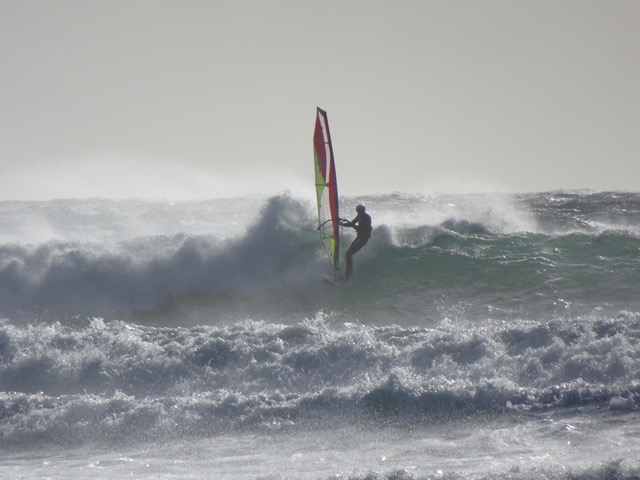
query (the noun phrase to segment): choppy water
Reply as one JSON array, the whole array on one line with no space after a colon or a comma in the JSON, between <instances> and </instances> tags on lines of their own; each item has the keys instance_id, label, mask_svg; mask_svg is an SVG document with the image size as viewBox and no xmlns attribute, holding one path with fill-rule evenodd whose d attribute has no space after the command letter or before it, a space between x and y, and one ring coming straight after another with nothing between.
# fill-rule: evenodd
<instances>
[{"instance_id":1,"label":"choppy water","mask_svg":"<svg viewBox=\"0 0 640 480\"><path fill-rule=\"evenodd\" d=\"M0 474L5 478L499 478L640 478L640 295L640 194L631 193L552 192L539 194L415 195L396 194L344 200L343 217L359 202L365 202L374 222L373 240L355 257L355 277L350 288L338 289L320 282L329 266L316 233L312 203L286 195L193 202L84 200L0 203Z\"/></svg>"}]
</instances>

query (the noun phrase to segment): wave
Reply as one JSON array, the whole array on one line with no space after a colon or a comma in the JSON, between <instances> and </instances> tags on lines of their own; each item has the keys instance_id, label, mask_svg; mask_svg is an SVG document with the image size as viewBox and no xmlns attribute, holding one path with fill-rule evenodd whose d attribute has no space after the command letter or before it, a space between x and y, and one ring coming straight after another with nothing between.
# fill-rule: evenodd
<instances>
[{"instance_id":1,"label":"wave","mask_svg":"<svg viewBox=\"0 0 640 480\"><path fill-rule=\"evenodd\" d=\"M5 446L47 442L66 444L90 441L110 442L115 441L215 435L234 430L263 431L347 423L376 424L389 421L419 425L485 416L530 414L565 408L589 409L594 412L628 413L637 411L640 400L640 364L635 347L640 337L640 314L629 314L615 318L586 318L572 323L554 322L546 324L490 324L472 330L469 324L443 321L435 328L372 327L342 323L328 315L290 325L248 321L223 327L163 328L94 320L74 329L60 324L16 325L4 321L0 328L0 439Z\"/></svg>"},{"instance_id":2,"label":"wave","mask_svg":"<svg viewBox=\"0 0 640 480\"><path fill-rule=\"evenodd\" d=\"M282 279L282 271L287 268L291 275L297 256L303 255L312 248L308 240L296 237L293 230L303 222L301 206L287 197L274 197L262 210L258 220L243 237L235 237L226 240L210 235L184 235L144 237L120 242L114 245L71 241L51 241L36 246L9 244L0 247L0 301L4 314L14 314L19 311L74 315L92 315L121 314L130 310L156 306L170 296L199 291L240 294L265 284L273 284Z\"/></svg>"},{"instance_id":3,"label":"wave","mask_svg":"<svg viewBox=\"0 0 640 480\"><path fill-rule=\"evenodd\" d=\"M371 241L355 258L356 277L350 290L334 291L318 282L329 271L315 231L309 205L285 195L269 198L254 220L211 234L193 233L203 226L191 228L192 233L121 237L116 241L96 242L97 228L86 239L50 240L38 244L6 243L0 246L0 314L12 318L94 316L113 318L136 318L140 321L179 321L210 322L232 317L298 319L301 313L313 313L329 305L367 321L404 323L438 319L455 309L466 308L471 315L510 315L527 310L532 314L551 315L561 312L582 313L593 307L640 309L635 293L640 283L636 254L640 238L626 230L570 231L561 235L518 230L521 206L497 208L495 197L490 210L469 207L479 199L457 198L438 197L440 216L438 224L416 223L405 216L392 221L384 208L398 215L421 202L414 197L377 196L368 200L381 212ZM527 198L531 208L545 209L547 219L555 217L556 197ZM135 205L133 219L152 208L155 223L161 217L159 205ZM114 222L114 214L100 213L100 222ZM84 217L99 206L82 205ZM563 202L561 212L576 210ZM186 206L177 209L177 217L183 217ZM344 245L350 241L349 232L345 232ZM462 218L450 210L467 213ZM586 216L590 210L584 207L581 211Z\"/></svg>"}]
</instances>

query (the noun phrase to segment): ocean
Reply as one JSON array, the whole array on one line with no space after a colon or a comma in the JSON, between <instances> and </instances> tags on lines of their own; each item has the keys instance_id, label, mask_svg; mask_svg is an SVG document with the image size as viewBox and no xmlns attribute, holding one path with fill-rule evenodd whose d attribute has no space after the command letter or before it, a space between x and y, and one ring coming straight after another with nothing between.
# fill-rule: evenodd
<instances>
[{"instance_id":1,"label":"ocean","mask_svg":"<svg viewBox=\"0 0 640 480\"><path fill-rule=\"evenodd\" d=\"M356 203L364 203L374 222L373 238L354 258L354 277L349 287L337 288L321 281L331 268L316 229L314 199L287 194L192 201L98 199L0 202L0 478L7 479L398 479L640 479L640 193L627 192L560 191L522 194L384 194L342 199L341 214L352 219ZM343 252L354 235L345 228L342 243Z\"/></svg>"}]
</instances>

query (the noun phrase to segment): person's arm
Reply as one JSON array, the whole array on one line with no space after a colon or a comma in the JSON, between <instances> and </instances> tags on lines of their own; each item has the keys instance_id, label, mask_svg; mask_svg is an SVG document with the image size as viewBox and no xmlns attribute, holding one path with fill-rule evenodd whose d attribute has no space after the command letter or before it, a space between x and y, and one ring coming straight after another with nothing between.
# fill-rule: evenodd
<instances>
[{"instance_id":1,"label":"person's arm","mask_svg":"<svg viewBox=\"0 0 640 480\"><path fill-rule=\"evenodd\" d=\"M361 222L361 218L358 214L354 219L350 221L345 219L343 219L341 224L342 226L351 227L358 231L358 227L361 225L360 220Z\"/></svg>"}]
</instances>

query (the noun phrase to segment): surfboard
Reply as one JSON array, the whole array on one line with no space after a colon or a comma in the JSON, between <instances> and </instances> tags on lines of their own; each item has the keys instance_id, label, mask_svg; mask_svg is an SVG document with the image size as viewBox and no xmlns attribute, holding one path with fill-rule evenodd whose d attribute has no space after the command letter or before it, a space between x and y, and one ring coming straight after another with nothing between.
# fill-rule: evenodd
<instances>
[{"instance_id":1,"label":"surfboard","mask_svg":"<svg viewBox=\"0 0 640 480\"><path fill-rule=\"evenodd\" d=\"M340 231L339 202L336 169L327 113L317 106L316 119L313 140L314 150L315 184L317 202L318 224L317 228L328 255L331 265L333 277L333 282L337 285L341 276L340 259Z\"/></svg>"},{"instance_id":2,"label":"surfboard","mask_svg":"<svg viewBox=\"0 0 640 480\"><path fill-rule=\"evenodd\" d=\"M337 288L348 288L352 285L347 281L345 281L341 279L340 278L336 280L336 279L328 277L324 277L323 276L322 281L327 284Z\"/></svg>"}]
</instances>

